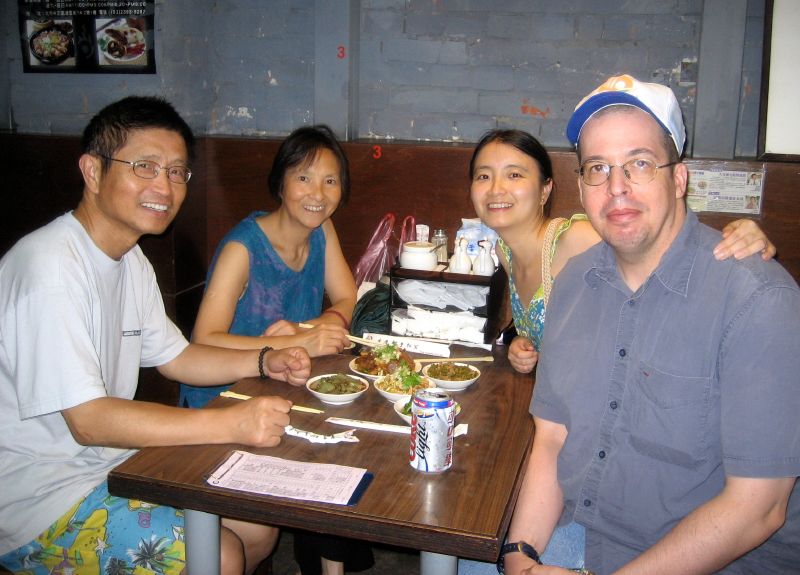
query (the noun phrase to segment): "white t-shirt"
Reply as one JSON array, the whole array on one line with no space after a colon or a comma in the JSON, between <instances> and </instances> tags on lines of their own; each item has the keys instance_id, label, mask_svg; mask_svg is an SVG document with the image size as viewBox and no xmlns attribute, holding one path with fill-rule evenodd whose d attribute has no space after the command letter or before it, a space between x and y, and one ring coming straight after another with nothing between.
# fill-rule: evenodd
<instances>
[{"instance_id":1,"label":"white t-shirt","mask_svg":"<svg viewBox=\"0 0 800 575\"><path fill-rule=\"evenodd\" d=\"M135 395L140 367L164 365L181 353L189 343L167 316L152 266L137 245L116 262L99 249L70 212L23 238L0 261L0 555L31 541L104 479L110 470L130 456L134 451L113 448L81 446L74 440L60 411L103 396L131 399Z\"/></svg>"}]
</instances>

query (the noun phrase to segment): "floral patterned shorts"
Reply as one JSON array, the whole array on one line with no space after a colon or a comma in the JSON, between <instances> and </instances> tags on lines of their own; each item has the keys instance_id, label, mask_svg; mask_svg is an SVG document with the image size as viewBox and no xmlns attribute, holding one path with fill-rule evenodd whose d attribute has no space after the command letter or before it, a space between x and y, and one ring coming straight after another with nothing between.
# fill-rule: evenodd
<instances>
[{"instance_id":1,"label":"floral patterned shorts","mask_svg":"<svg viewBox=\"0 0 800 575\"><path fill-rule=\"evenodd\" d=\"M16 574L27 575L132 575L178 575L185 567L184 519L182 510L108 495L107 482L103 482L34 540L0 557L0 565Z\"/></svg>"}]
</instances>

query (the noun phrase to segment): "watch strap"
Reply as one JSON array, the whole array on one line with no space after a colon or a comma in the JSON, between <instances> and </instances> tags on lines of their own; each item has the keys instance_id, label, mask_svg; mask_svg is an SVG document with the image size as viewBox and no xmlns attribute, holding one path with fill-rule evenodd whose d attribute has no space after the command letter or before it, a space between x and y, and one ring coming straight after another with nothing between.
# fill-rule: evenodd
<instances>
[{"instance_id":1,"label":"watch strap","mask_svg":"<svg viewBox=\"0 0 800 575\"><path fill-rule=\"evenodd\" d=\"M497 563L497 569L499 574L504 574L504 560L507 553L519 552L534 560L538 564L542 564L538 553L533 546L523 541L518 541L516 542L504 544L500 552Z\"/></svg>"}]
</instances>

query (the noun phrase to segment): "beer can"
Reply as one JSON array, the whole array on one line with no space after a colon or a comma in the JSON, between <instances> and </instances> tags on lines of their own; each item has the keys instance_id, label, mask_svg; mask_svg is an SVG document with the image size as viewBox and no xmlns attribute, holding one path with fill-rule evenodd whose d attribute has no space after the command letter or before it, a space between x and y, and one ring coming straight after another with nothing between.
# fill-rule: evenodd
<instances>
[{"instance_id":1,"label":"beer can","mask_svg":"<svg viewBox=\"0 0 800 575\"><path fill-rule=\"evenodd\" d=\"M420 389L413 395L411 410L412 417L411 428L409 461L411 466L419 471L430 472L442 472L452 467L454 422L455 416L455 402L446 391L439 389Z\"/></svg>"}]
</instances>

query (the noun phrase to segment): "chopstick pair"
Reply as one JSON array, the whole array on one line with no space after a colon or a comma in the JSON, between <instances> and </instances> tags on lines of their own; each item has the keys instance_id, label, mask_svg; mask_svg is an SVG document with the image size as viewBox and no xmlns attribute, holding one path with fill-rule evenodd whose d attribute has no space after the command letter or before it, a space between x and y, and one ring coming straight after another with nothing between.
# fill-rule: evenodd
<instances>
[{"instance_id":1,"label":"chopstick pair","mask_svg":"<svg viewBox=\"0 0 800 575\"><path fill-rule=\"evenodd\" d=\"M251 399L251 396L227 390L220 393L220 397L223 397L241 400L247 400ZM296 405L292 405L291 410L309 413L324 413L324 411L319 409Z\"/></svg>"},{"instance_id":2,"label":"chopstick pair","mask_svg":"<svg viewBox=\"0 0 800 575\"><path fill-rule=\"evenodd\" d=\"M351 342L358 343L370 347L376 347L381 345L381 343L351 335L346 336ZM311 329L316 326L312 324L302 323L298 323L299 327L306 329Z\"/></svg>"},{"instance_id":3,"label":"chopstick pair","mask_svg":"<svg viewBox=\"0 0 800 575\"><path fill-rule=\"evenodd\" d=\"M472 357L450 358L416 358L416 361L422 363L429 363L452 362L493 362L494 359L493 356L482 356L480 357Z\"/></svg>"}]
</instances>

